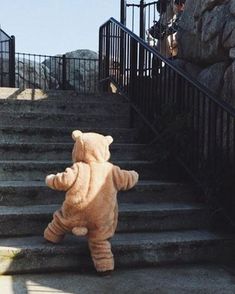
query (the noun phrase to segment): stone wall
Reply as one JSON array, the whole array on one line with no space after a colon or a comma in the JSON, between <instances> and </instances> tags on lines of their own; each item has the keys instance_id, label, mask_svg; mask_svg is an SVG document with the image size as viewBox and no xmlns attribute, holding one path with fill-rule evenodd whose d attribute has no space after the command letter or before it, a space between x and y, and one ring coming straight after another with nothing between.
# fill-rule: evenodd
<instances>
[{"instance_id":1,"label":"stone wall","mask_svg":"<svg viewBox=\"0 0 235 294\"><path fill-rule=\"evenodd\" d=\"M235 106L235 0L186 0L185 9L180 22L180 28L178 34L178 42L179 50L178 57L182 60L175 62L195 78L215 93L219 95L220 98L225 100Z\"/></svg>"}]
</instances>

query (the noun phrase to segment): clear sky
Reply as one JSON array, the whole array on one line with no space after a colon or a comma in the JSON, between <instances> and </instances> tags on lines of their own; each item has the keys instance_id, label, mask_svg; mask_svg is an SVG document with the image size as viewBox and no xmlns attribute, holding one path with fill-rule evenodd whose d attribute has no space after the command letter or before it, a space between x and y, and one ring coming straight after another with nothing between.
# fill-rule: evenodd
<instances>
[{"instance_id":1,"label":"clear sky","mask_svg":"<svg viewBox=\"0 0 235 294\"><path fill-rule=\"evenodd\" d=\"M1 27L7 34L16 36L16 52L42 54L52 55L61 54L79 49L89 49L94 51L98 51L98 27L111 17L113 17L119 20L119 12L120 0L11 0L1 1L0 10L0 21Z\"/></svg>"}]
</instances>

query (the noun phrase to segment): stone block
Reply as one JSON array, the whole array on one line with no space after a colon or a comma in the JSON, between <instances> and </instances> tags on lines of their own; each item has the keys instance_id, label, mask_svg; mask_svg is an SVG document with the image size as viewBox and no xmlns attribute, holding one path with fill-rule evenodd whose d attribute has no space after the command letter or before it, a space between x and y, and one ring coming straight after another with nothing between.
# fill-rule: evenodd
<instances>
[{"instance_id":1,"label":"stone block","mask_svg":"<svg viewBox=\"0 0 235 294\"><path fill-rule=\"evenodd\" d=\"M231 59L235 59L235 47L234 47L230 49L229 52L229 56Z\"/></svg>"},{"instance_id":2,"label":"stone block","mask_svg":"<svg viewBox=\"0 0 235 294\"><path fill-rule=\"evenodd\" d=\"M210 90L216 94L218 94L218 92L220 89L223 82L224 73L226 69L227 65L225 62L220 62L222 63L216 63L208 67L201 71L197 78L199 82L208 88L210 88Z\"/></svg>"}]
</instances>

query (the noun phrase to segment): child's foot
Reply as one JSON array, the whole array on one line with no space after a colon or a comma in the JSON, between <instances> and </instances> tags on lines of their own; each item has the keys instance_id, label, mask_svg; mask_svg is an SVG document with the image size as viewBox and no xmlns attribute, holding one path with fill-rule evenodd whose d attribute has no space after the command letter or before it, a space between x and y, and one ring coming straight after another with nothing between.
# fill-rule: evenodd
<instances>
[{"instance_id":1,"label":"child's foot","mask_svg":"<svg viewBox=\"0 0 235 294\"><path fill-rule=\"evenodd\" d=\"M101 271L96 273L101 277L108 277L112 275L113 271L114 270L109 270L105 271Z\"/></svg>"}]
</instances>

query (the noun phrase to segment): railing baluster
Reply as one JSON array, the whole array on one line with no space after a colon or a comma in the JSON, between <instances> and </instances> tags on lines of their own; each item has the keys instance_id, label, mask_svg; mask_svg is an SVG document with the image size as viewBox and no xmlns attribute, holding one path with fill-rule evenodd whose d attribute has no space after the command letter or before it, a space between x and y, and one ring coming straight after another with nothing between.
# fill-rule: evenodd
<instances>
[{"instance_id":1,"label":"railing baluster","mask_svg":"<svg viewBox=\"0 0 235 294\"><path fill-rule=\"evenodd\" d=\"M19 55L20 54L16 53L16 75L17 73L16 82L16 87L19 88L20 82L20 77L19 72L20 62Z\"/></svg>"},{"instance_id":2,"label":"railing baluster","mask_svg":"<svg viewBox=\"0 0 235 294\"><path fill-rule=\"evenodd\" d=\"M211 160L212 168L215 169L216 167L216 155L217 145L216 147L217 142L216 138L217 126L217 105L214 103L212 103L211 108L211 139L210 137L211 145Z\"/></svg>"},{"instance_id":3,"label":"railing baluster","mask_svg":"<svg viewBox=\"0 0 235 294\"><path fill-rule=\"evenodd\" d=\"M226 120L226 131L227 129L226 136L226 159L228 163L230 160L230 115L231 114L227 113Z\"/></svg>"},{"instance_id":4,"label":"railing baluster","mask_svg":"<svg viewBox=\"0 0 235 294\"><path fill-rule=\"evenodd\" d=\"M84 66L84 91L85 93L85 89L87 88L87 82L86 69L86 60L83 60Z\"/></svg>"},{"instance_id":5,"label":"railing baluster","mask_svg":"<svg viewBox=\"0 0 235 294\"><path fill-rule=\"evenodd\" d=\"M74 90L76 87L75 86L76 76L75 67L76 69L75 65L76 66L75 58L71 59L73 60L73 86Z\"/></svg>"},{"instance_id":6,"label":"railing baluster","mask_svg":"<svg viewBox=\"0 0 235 294\"><path fill-rule=\"evenodd\" d=\"M130 93L131 101L135 103L135 96L137 92L139 96L139 94L136 90L137 84L136 85L137 69L137 42L133 39L131 39L130 42ZM130 125L132 128L134 121L134 116L132 111L130 121Z\"/></svg>"},{"instance_id":7,"label":"railing baluster","mask_svg":"<svg viewBox=\"0 0 235 294\"><path fill-rule=\"evenodd\" d=\"M128 95L130 94L129 89L130 91L130 36L128 35L126 35L127 41L127 66L126 64L127 70L126 68L127 72L127 76L126 79L127 84L126 86Z\"/></svg>"},{"instance_id":8,"label":"railing baluster","mask_svg":"<svg viewBox=\"0 0 235 294\"><path fill-rule=\"evenodd\" d=\"M79 79L79 86L78 89L80 93L81 91L81 79ZM79 66L80 69L81 67L81 59L78 60Z\"/></svg>"},{"instance_id":9,"label":"railing baluster","mask_svg":"<svg viewBox=\"0 0 235 294\"><path fill-rule=\"evenodd\" d=\"M200 125L201 113L201 106L200 91L199 93L198 89L192 88L192 91L194 96L196 100L196 104L197 106L196 110L196 114L195 116L195 112L193 109L194 115L195 117L196 115L196 142L197 142L195 150L196 154L195 164L197 169L199 169L200 159L200 147L201 129Z\"/></svg>"},{"instance_id":10,"label":"railing baluster","mask_svg":"<svg viewBox=\"0 0 235 294\"><path fill-rule=\"evenodd\" d=\"M233 139L232 143L233 141L232 152L232 166L234 166L235 162L235 119L233 118L231 119L233 119L232 123L233 127L232 136L233 134Z\"/></svg>"}]
</instances>

